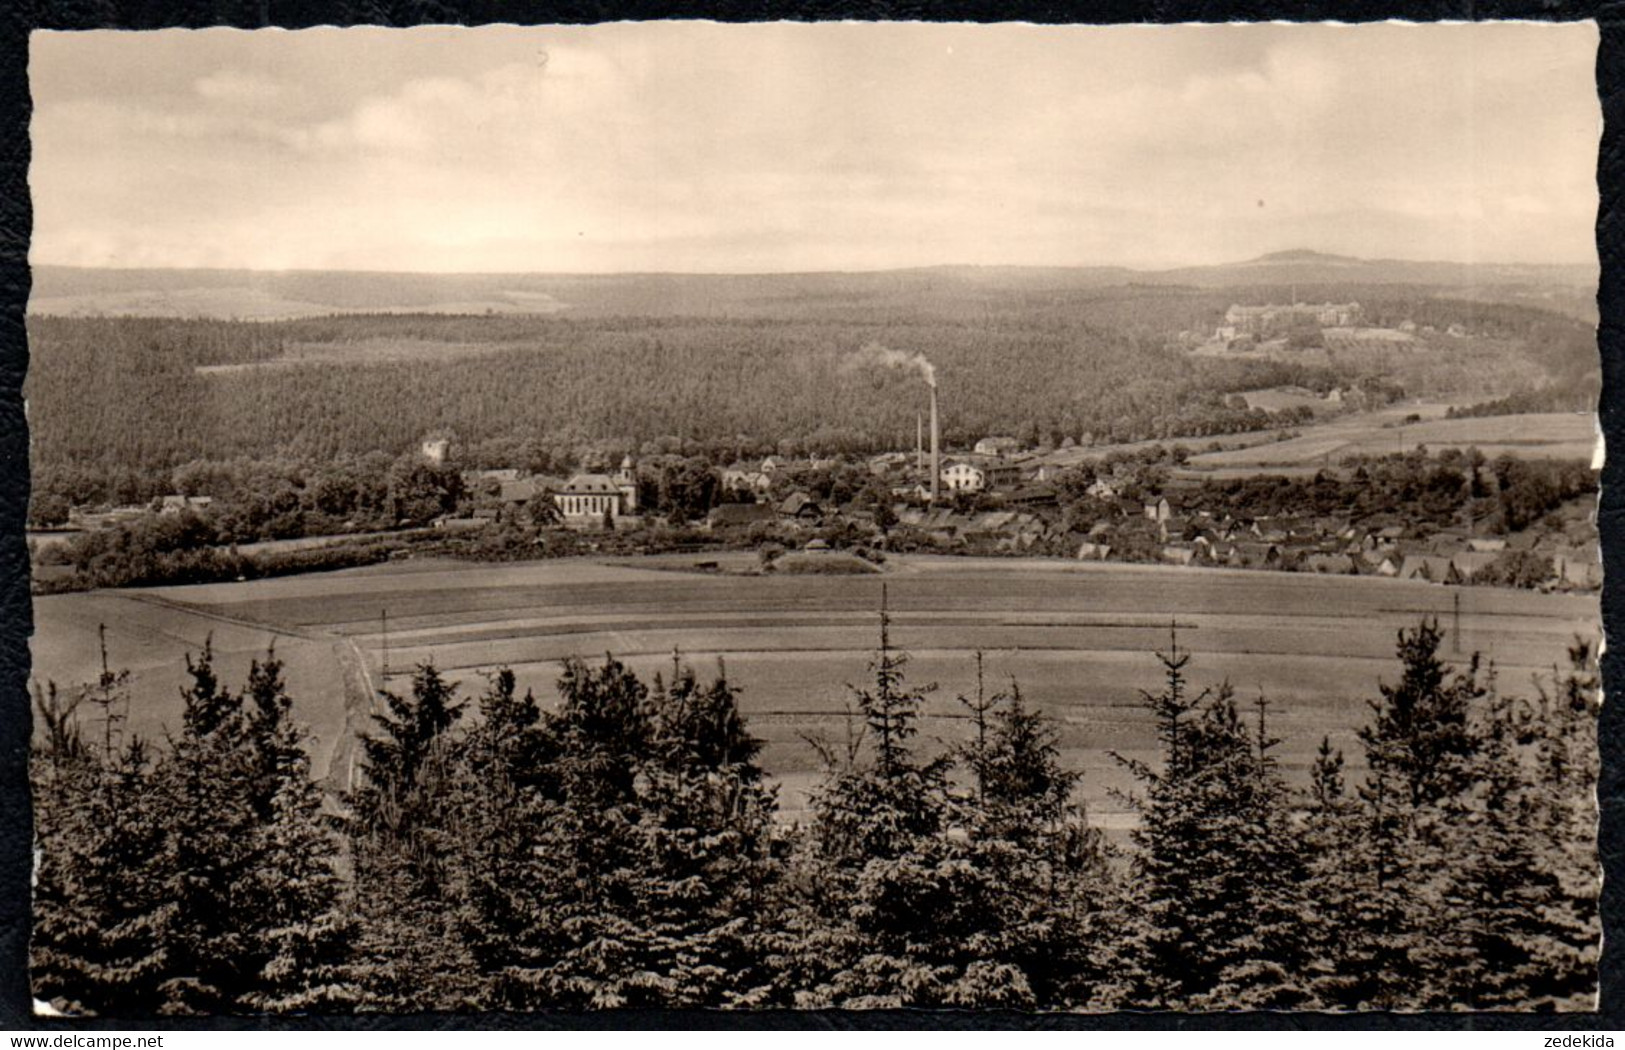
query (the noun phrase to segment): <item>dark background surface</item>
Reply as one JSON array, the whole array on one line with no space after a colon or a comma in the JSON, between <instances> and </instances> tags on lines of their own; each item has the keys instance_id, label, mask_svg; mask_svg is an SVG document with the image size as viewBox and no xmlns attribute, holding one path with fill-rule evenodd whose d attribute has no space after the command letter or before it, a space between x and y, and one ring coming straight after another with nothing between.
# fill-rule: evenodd
<instances>
[{"instance_id":1,"label":"dark background surface","mask_svg":"<svg viewBox=\"0 0 1625 1050\"><path fill-rule=\"evenodd\" d=\"M1030 1015L1017 1013L833 1012L690 1013L606 1012L591 1014L179 1019L120 1018L70 1022L33 1020L26 969L32 831L26 769L31 716L27 691L31 613L23 526L28 490L28 442L21 392L28 356L23 318L31 284L26 261L30 234L28 34L34 28L52 29L360 25L583 23L674 18L739 21L844 19L1064 23L1374 20L1596 19L1602 27L1596 74L1605 122L1600 154L1597 234L1602 270L1599 294L1603 389L1600 419L1609 445L1625 449L1625 286L1620 267L1625 218L1620 212L1625 118L1625 0L1485 2L1466 0L1335 2L1320 0L1059 3L1052 0L572 0L557 3L493 0L0 0L0 1029L107 1029L501 1028L516 1029L720 1028L769 1029L1117 1028L1466 1029L1537 1028L1583 1032L1625 1028L1622 903L1625 898L1625 787L1622 783L1625 713L1619 703L1605 704L1602 712L1601 837L1605 939L1600 1014L1531 1015L1237 1014L1215 1015ZM1602 598L1605 637L1622 638L1625 579L1625 457L1613 457L1603 471L1600 519L1606 580ZM1609 650L1602 661L1605 692L1618 692L1625 675L1625 654Z\"/></svg>"}]
</instances>

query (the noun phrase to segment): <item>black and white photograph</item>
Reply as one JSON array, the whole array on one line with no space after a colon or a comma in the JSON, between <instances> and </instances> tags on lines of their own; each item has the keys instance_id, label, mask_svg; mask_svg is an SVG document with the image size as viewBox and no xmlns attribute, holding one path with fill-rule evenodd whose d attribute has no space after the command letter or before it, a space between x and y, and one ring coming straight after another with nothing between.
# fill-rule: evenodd
<instances>
[{"instance_id":1,"label":"black and white photograph","mask_svg":"<svg viewBox=\"0 0 1625 1050\"><path fill-rule=\"evenodd\" d=\"M28 981L40 1018L587 1013L613 1010L1455 1013L1596 1011L1599 991L1599 481L1598 26L1593 22L1127 25L659 21L547 26L33 32L29 40L31 242L26 371L33 889Z\"/></svg>"}]
</instances>

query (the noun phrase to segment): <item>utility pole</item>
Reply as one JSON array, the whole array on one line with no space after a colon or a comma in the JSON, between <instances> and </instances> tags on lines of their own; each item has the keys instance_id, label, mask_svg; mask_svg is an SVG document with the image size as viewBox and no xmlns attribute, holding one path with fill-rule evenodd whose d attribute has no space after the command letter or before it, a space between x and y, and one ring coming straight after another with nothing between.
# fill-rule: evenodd
<instances>
[{"instance_id":1,"label":"utility pole","mask_svg":"<svg viewBox=\"0 0 1625 1050\"><path fill-rule=\"evenodd\" d=\"M388 636L387 608L381 610L382 638L382 661L380 681L379 685L380 689L387 689L387 682L389 653Z\"/></svg>"},{"instance_id":2,"label":"utility pole","mask_svg":"<svg viewBox=\"0 0 1625 1050\"><path fill-rule=\"evenodd\" d=\"M1452 646L1454 654L1460 655L1462 651L1461 644L1461 599L1460 590L1453 592Z\"/></svg>"}]
</instances>

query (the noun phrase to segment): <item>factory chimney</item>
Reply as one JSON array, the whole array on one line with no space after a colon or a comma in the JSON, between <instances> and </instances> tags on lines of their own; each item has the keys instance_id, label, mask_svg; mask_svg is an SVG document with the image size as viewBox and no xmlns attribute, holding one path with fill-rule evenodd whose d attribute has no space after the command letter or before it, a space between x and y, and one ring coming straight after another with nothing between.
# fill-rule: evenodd
<instances>
[{"instance_id":1,"label":"factory chimney","mask_svg":"<svg viewBox=\"0 0 1625 1050\"><path fill-rule=\"evenodd\" d=\"M941 473L939 431L938 396L936 384L933 376L930 385L930 414L931 430L930 437L931 459L930 497L932 502L936 502L939 496L940 477Z\"/></svg>"},{"instance_id":2,"label":"factory chimney","mask_svg":"<svg viewBox=\"0 0 1625 1050\"><path fill-rule=\"evenodd\" d=\"M925 466L925 461L923 431L923 413L917 412L916 441L916 469L922 472Z\"/></svg>"}]
</instances>

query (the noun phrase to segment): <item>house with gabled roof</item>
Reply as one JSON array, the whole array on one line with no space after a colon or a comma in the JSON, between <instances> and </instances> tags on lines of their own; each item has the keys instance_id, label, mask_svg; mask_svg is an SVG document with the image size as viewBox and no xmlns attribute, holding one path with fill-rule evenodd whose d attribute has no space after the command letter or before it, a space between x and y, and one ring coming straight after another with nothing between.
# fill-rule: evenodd
<instances>
[{"instance_id":1,"label":"house with gabled roof","mask_svg":"<svg viewBox=\"0 0 1625 1050\"><path fill-rule=\"evenodd\" d=\"M1469 582L1492 565L1498 558L1498 553L1485 551L1463 551L1455 554L1451 559L1451 563L1459 578L1464 582Z\"/></svg>"},{"instance_id":2,"label":"house with gabled roof","mask_svg":"<svg viewBox=\"0 0 1625 1050\"><path fill-rule=\"evenodd\" d=\"M1602 585L1602 569L1597 550L1572 547L1563 547L1555 551L1553 557L1553 578L1558 585L1582 588L1592 588Z\"/></svg>"},{"instance_id":3,"label":"house with gabled roof","mask_svg":"<svg viewBox=\"0 0 1625 1050\"><path fill-rule=\"evenodd\" d=\"M1195 546L1180 544L1171 544L1161 548L1159 555L1161 560L1166 563L1183 566L1190 566L1196 558L1197 552Z\"/></svg>"},{"instance_id":4,"label":"house with gabled roof","mask_svg":"<svg viewBox=\"0 0 1625 1050\"><path fill-rule=\"evenodd\" d=\"M707 517L708 527L715 528L740 527L760 523L771 523L777 519L777 511L773 505L764 503L725 503L712 508Z\"/></svg>"},{"instance_id":5,"label":"house with gabled roof","mask_svg":"<svg viewBox=\"0 0 1625 1050\"><path fill-rule=\"evenodd\" d=\"M1351 575L1356 573L1357 569L1354 559L1345 554L1335 553L1316 553L1308 556L1305 561L1305 566L1308 570L1318 574L1337 575Z\"/></svg>"},{"instance_id":6,"label":"house with gabled roof","mask_svg":"<svg viewBox=\"0 0 1625 1050\"><path fill-rule=\"evenodd\" d=\"M1448 558L1436 555L1421 555L1413 554L1405 557L1399 569L1399 578L1405 580L1419 580L1436 583L1460 583L1460 577Z\"/></svg>"},{"instance_id":7,"label":"house with gabled roof","mask_svg":"<svg viewBox=\"0 0 1625 1050\"><path fill-rule=\"evenodd\" d=\"M821 507L807 492L798 490L785 497L777 506L777 512L780 517L805 523L818 521L824 516Z\"/></svg>"}]
</instances>

